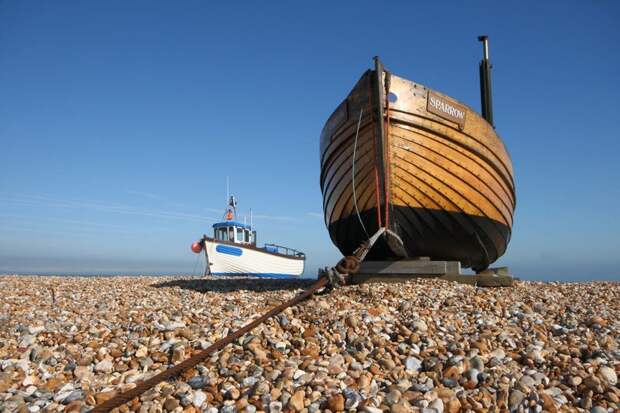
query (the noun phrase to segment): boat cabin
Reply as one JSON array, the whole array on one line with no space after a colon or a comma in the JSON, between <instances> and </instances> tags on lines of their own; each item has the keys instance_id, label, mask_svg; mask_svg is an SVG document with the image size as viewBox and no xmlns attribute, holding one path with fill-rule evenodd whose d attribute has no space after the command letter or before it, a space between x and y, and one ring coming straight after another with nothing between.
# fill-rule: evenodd
<instances>
[{"instance_id":1,"label":"boat cabin","mask_svg":"<svg viewBox=\"0 0 620 413\"><path fill-rule=\"evenodd\" d=\"M214 238L219 241L231 242L231 243L251 245L256 245L256 231L253 231L250 225L245 224L234 221L226 221L224 222L220 222L213 225L214 233Z\"/></svg>"}]
</instances>

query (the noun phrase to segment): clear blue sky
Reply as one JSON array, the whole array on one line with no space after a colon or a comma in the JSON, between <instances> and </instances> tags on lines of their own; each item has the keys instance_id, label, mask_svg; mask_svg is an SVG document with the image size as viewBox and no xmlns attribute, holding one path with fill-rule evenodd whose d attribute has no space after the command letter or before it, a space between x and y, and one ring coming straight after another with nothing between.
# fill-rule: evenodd
<instances>
[{"instance_id":1,"label":"clear blue sky","mask_svg":"<svg viewBox=\"0 0 620 413\"><path fill-rule=\"evenodd\" d=\"M32 2L0 1L0 271L37 272L192 272L197 261L188 245L209 229L225 205L225 180L228 175L242 211L253 208L260 241L277 242L307 251L310 274L320 265L333 265L339 257L323 226L319 182L319 133L328 116L378 54L392 72L446 93L479 109L478 65L481 53L478 34L490 35L496 125L514 161L518 202L512 241L498 265L509 265L518 277L542 279L620 279L619 94L620 90L620 3L615 1L499 2L369 2L235 2L225 7L222 2L80 1Z\"/></svg>"}]
</instances>

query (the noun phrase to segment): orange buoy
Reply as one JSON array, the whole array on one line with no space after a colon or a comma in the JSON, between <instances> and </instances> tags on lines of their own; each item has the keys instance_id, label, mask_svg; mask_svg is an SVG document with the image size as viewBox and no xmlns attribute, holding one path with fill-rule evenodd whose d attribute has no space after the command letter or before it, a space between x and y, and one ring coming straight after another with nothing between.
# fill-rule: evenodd
<instances>
[{"instance_id":1,"label":"orange buoy","mask_svg":"<svg viewBox=\"0 0 620 413\"><path fill-rule=\"evenodd\" d=\"M193 242L191 246L191 250L195 253L199 253L201 252L203 248L203 244L200 242Z\"/></svg>"}]
</instances>

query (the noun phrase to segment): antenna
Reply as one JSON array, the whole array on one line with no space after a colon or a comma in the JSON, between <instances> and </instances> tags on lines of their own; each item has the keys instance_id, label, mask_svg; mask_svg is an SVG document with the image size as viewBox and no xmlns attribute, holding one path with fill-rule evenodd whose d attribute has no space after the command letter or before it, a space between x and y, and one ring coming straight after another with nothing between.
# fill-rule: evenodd
<instances>
[{"instance_id":1,"label":"antenna","mask_svg":"<svg viewBox=\"0 0 620 413\"><path fill-rule=\"evenodd\" d=\"M250 210L250 227L253 228L253 215L251 207Z\"/></svg>"},{"instance_id":2,"label":"antenna","mask_svg":"<svg viewBox=\"0 0 620 413\"><path fill-rule=\"evenodd\" d=\"M226 179L226 202L229 202L229 176L227 176Z\"/></svg>"},{"instance_id":3,"label":"antenna","mask_svg":"<svg viewBox=\"0 0 620 413\"><path fill-rule=\"evenodd\" d=\"M492 66L489 59L488 36L482 35L477 38L483 45L483 58L480 62L479 67L481 100L482 116L495 128L493 120L492 98L491 77L491 70Z\"/></svg>"}]
</instances>

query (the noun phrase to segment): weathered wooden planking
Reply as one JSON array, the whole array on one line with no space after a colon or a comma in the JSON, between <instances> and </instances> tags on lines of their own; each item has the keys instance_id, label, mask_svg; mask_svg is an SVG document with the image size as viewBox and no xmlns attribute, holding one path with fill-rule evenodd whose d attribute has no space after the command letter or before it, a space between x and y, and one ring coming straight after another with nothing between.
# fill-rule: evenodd
<instances>
[{"instance_id":1,"label":"weathered wooden planking","mask_svg":"<svg viewBox=\"0 0 620 413\"><path fill-rule=\"evenodd\" d=\"M381 226L387 226L399 235L409 256L427 255L438 261L458 261L464 266L482 270L504 253L510 239L515 203L515 194L511 161L502 142L491 125L469 107L447 96L415 83L384 72L378 63L378 70L366 72L326 124L321 135L321 182L325 219L332 241L347 256ZM370 259L404 258L388 245L379 243L369 254ZM357 197L353 195L351 169L356 127L362 108L363 114L356 155L355 190ZM392 98L388 104L386 98L388 91ZM435 104L429 103L429 96L433 97ZM360 212L358 218L354 199ZM389 91L383 90L389 84Z\"/></svg>"}]
</instances>

